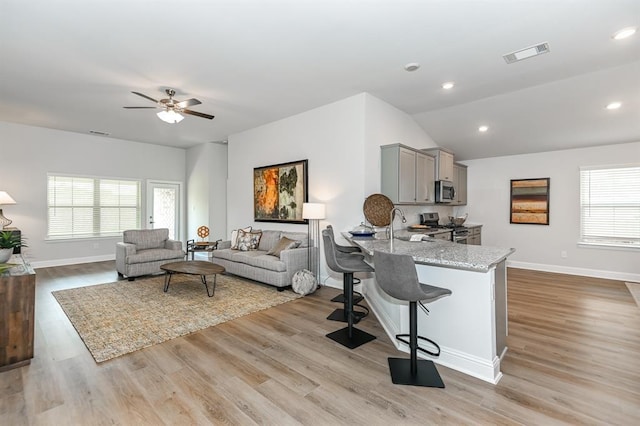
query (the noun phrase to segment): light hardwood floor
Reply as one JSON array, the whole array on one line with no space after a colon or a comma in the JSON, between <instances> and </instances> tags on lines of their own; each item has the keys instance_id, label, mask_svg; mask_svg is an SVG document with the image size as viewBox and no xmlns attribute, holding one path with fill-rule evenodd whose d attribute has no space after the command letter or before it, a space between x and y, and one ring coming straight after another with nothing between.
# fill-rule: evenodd
<instances>
[{"instance_id":1,"label":"light hardwood floor","mask_svg":"<svg viewBox=\"0 0 640 426\"><path fill-rule=\"evenodd\" d=\"M377 425L416 424L597 424L640 425L640 311L623 282L512 269L508 273L509 324L508 351L502 364L505 377L495 386L443 367L438 367L447 388L433 389L393 385L389 379L387 356L407 356L396 351L373 316L369 316L357 326L377 336L377 340L351 351L323 337L342 325L324 318L337 306L329 301L338 291L323 287L315 294L97 365L51 294L51 290L116 281L114 262L37 269L36 326L35 357L29 366L0 373L0 425L92 425L111 424L134 425L244 424Z\"/></svg>"}]
</instances>

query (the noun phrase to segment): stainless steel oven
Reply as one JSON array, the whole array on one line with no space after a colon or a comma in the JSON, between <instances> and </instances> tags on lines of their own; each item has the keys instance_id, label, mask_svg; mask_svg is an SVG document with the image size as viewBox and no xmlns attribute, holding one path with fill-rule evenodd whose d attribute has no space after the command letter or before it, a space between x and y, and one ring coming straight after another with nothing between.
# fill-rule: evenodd
<instances>
[{"instance_id":1,"label":"stainless steel oven","mask_svg":"<svg viewBox=\"0 0 640 426\"><path fill-rule=\"evenodd\" d=\"M463 235L465 236L456 236L454 237L454 241L459 244L467 244L467 235Z\"/></svg>"},{"instance_id":2,"label":"stainless steel oven","mask_svg":"<svg viewBox=\"0 0 640 426\"><path fill-rule=\"evenodd\" d=\"M453 228L452 227L453 241L460 244L467 244L468 236L469 232L467 227L462 226L457 226Z\"/></svg>"}]
</instances>

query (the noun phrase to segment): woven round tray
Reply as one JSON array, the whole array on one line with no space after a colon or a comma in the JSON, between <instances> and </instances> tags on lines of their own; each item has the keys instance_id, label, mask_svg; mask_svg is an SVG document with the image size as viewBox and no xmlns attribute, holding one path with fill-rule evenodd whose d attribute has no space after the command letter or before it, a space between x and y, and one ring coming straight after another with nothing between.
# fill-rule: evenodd
<instances>
[{"instance_id":1,"label":"woven round tray","mask_svg":"<svg viewBox=\"0 0 640 426\"><path fill-rule=\"evenodd\" d=\"M374 226L388 226L390 222L390 212L394 207L393 203L389 198L382 194L373 194L366 198L363 207L364 214L367 221Z\"/></svg>"}]
</instances>

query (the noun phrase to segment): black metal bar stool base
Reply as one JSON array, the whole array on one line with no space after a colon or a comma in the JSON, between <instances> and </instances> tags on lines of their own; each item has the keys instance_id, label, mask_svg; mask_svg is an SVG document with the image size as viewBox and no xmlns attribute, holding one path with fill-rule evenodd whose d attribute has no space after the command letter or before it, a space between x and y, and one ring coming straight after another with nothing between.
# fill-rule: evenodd
<instances>
[{"instance_id":1,"label":"black metal bar stool base","mask_svg":"<svg viewBox=\"0 0 640 426\"><path fill-rule=\"evenodd\" d=\"M345 328L332 332L325 336L344 346L350 349L354 349L364 344L376 339L376 337L368 333L363 331L356 328L351 327L351 337L349 337L349 327L345 327Z\"/></svg>"},{"instance_id":2,"label":"black metal bar stool base","mask_svg":"<svg viewBox=\"0 0 640 426\"><path fill-rule=\"evenodd\" d=\"M332 303L333 302L345 303L346 301L344 294L340 294L331 299ZM354 295L353 299L353 303L356 304L360 302L364 299L364 297L359 295Z\"/></svg>"},{"instance_id":3,"label":"black metal bar stool base","mask_svg":"<svg viewBox=\"0 0 640 426\"><path fill-rule=\"evenodd\" d=\"M433 362L429 360L418 360L416 374L411 374L411 359L399 358L388 358L389 369L393 384L429 387L446 388Z\"/></svg>"},{"instance_id":4,"label":"black metal bar stool base","mask_svg":"<svg viewBox=\"0 0 640 426\"><path fill-rule=\"evenodd\" d=\"M334 321L344 322L348 322L348 318L344 309L340 308L333 311L326 319ZM353 323L356 324L363 318L367 315L363 312L359 312L355 311L353 313Z\"/></svg>"}]
</instances>

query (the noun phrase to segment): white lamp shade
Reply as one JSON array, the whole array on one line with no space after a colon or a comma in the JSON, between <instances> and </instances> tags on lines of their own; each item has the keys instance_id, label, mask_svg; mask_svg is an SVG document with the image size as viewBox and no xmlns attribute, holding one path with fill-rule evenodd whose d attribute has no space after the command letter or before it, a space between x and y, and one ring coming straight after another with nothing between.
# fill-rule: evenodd
<instances>
[{"instance_id":1,"label":"white lamp shade","mask_svg":"<svg viewBox=\"0 0 640 426\"><path fill-rule=\"evenodd\" d=\"M16 204L15 200L6 192L4 191L0 191L0 205L5 205Z\"/></svg>"},{"instance_id":2,"label":"white lamp shade","mask_svg":"<svg viewBox=\"0 0 640 426\"><path fill-rule=\"evenodd\" d=\"M319 203L303 203L302 218L305 219L325 219L325 204Z\"/></svg>"},{"instance_id":3,"label":"white lamp shade","mask_svg":"<svg viewBox=\"0 0 640 426\"><path fill-rule=\"evenodd\" d=\"M172 110L164 110L157 113L157 116L163 121L172 124L178 123L184 119L184 118L185 117L178 113L171 109Z\"/></svg>"}]
</instances>

